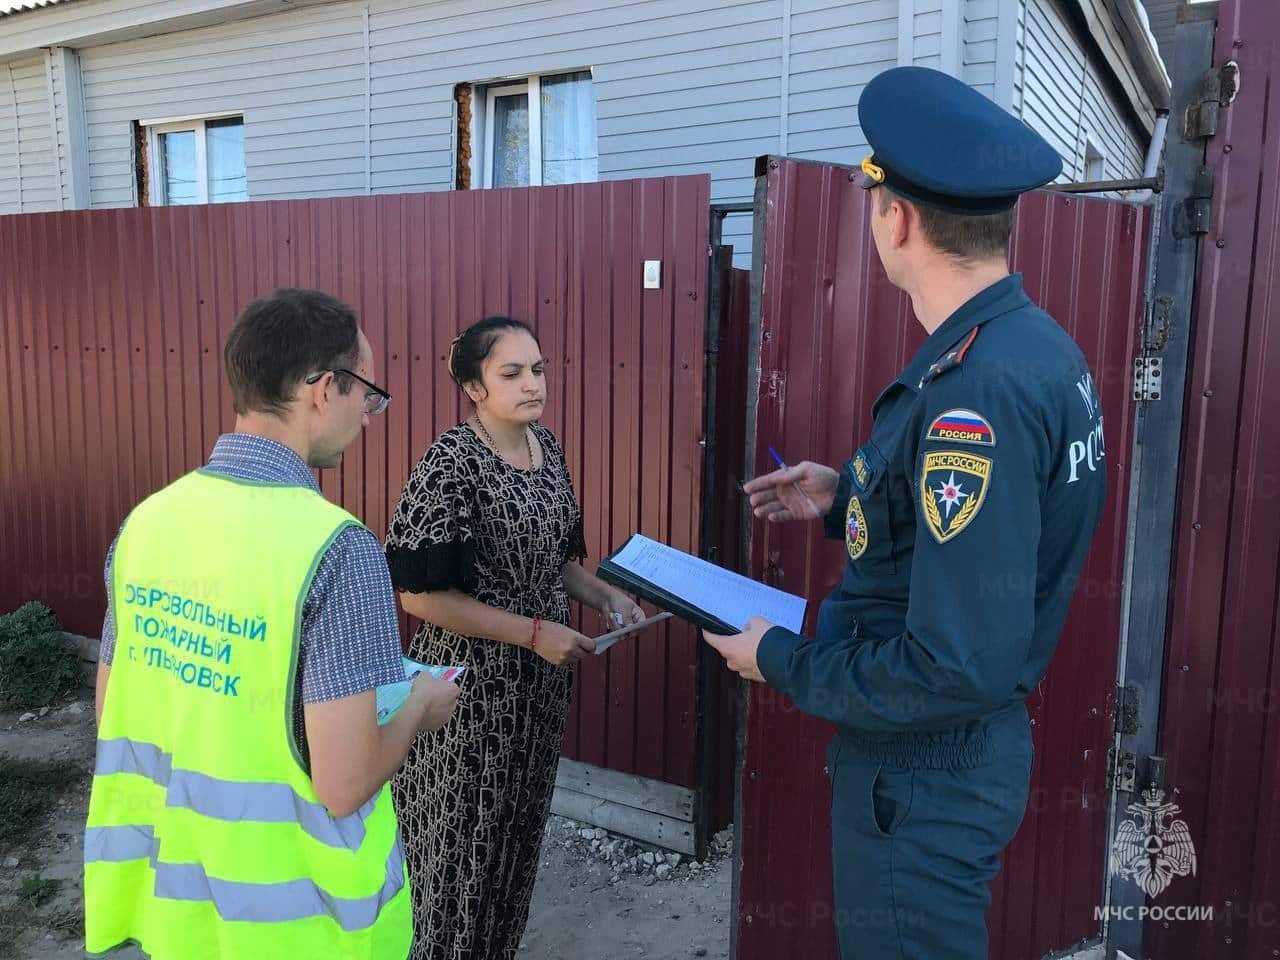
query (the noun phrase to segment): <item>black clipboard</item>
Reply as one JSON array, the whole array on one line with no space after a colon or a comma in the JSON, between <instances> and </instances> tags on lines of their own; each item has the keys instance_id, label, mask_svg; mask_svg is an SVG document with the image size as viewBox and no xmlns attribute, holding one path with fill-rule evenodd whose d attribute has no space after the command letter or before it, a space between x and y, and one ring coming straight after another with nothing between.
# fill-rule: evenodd
<instances>
[{"instance_id":1,"label":"black clipboard","mask_svg":"<svg viewBox=\"0 0 1280 960\"><path fill-rule=\"evenodd\" d=\"M597 569L596 574L599 578L623 590L631 593L674 615L679 618L718 635L728 636L740 633L740 629L732 626L678 597L637 576L625 569L612 563L613 557L624 550L632 538L628 538L621 546L602 561Z\"/></svg>"}]
</instances>

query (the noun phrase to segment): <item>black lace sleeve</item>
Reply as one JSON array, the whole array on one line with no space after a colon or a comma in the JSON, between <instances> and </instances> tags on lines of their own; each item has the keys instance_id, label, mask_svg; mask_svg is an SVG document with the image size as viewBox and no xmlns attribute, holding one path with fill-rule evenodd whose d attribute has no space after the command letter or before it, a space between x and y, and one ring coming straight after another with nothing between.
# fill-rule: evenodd
<instances>
[{"instance_id":1,"label":"black lace sleeve","mask_svg":"<svg viewBox=\"0 0 1280 960\"><path fill-rule=\"evenodd\" d=\"M456 589L472 593L475 585L475 543L471 527L473 490L464 473L456 438L447 433L437 439L411 472L389 527L385 551L393 585L399 592L418 593Z\"/></svg>"}]
</instances>

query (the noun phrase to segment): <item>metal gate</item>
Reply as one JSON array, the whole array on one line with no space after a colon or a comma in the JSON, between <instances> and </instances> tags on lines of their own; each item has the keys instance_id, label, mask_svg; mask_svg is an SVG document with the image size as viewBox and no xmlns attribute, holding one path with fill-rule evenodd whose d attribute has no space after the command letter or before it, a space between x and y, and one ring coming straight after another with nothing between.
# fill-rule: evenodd
<instances>
[{"instance_id":1,"label":"metal gate","mask_svg":"<svg viewBox=\"0 0 1280 960\"><path fill-rule=\"evenodd\" d=\"M1183 8L1176 34L1175 99L1166 158L1168 176L1147 355L1164 363L1166 392L1144 412L1143 446L1125 684L1136 694L1135 728L1121 739L1135 771L1116 818L1141 830L1149 816L1165 875L1157 876L1147 897L1129 877L1117 876L1110 888L1108 955L1181 960L1271 959L1280 956L1280 815L1274 798L1280 783L1280 442L1273 412L1280 404L1280 234L1280 6L1251 0L1226 0ZM1133 854L1119 835L1113 858L1123 867Z\"/></svg>"},{"instance_id":2,"label":"metal gate","mask_svg":"<svg viewBox=\"0 0 1280 960\"><path fill-rule=\"evenodd\" d=\"M1109 501L1049 675L1028 702L1037 754L1029 813L1008 850L990 918L993 958L1026 960L1097 934L1107 843L1107 761L1114 725L1114 687L1121 622L1132 423L1132 366L1142 326L1149 213L1136 205L1044 193L1024 197L1019 210L1011 259L1031 298L1055 316L1080 344L1098 383L1108 426ZM770 445L789 458L842 464L870 428L870 404L925 339L905 297L888 283L870 241L867 197L848 168L765 157L758 169L753 312L748 361L757 386L749 395L746 475L768 472ZM787 699L763 686L752 686L745 718L739 832L740 870L735 888L736 956L740 960L835 957L831 896L829 784L822 765L832 727L797 712ZM812 599L811 614L842 573L843 547L823 540L821 532L748 523L750 575Z\"/></svg>"}]
</instances>

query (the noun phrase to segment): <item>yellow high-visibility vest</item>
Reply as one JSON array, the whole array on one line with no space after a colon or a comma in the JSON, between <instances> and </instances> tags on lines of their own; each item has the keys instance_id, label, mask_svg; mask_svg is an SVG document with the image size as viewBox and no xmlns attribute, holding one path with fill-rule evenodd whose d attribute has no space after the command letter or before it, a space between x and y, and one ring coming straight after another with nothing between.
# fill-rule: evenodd
<instances>
[{"instance_id":1,"label":"yellow high-visibility vest","mask_svg":"<svg viewBox=\"0 0 1280 960\"><path fill-rule=\"evenodd\" d=\"M359 522L308 487L239 481L201 469L149 497L128 517L114 552L112 595L117 638L101 724L85 841L86 949L98 955L134 940L155 960L351 958L361 960L404 960L412 944L412 910L406 867L388 785L350 817L334 818L319 801L294 743L293 708L302 607L319 561L338 533Z\"/></svg>"}]
</instances>

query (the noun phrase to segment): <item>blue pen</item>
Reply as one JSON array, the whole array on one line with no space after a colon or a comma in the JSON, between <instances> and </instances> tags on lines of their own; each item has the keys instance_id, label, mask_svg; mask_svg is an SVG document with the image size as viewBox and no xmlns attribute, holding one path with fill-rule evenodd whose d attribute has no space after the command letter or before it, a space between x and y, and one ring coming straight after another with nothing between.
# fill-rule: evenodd
<instances>
[{"instance_id":1,"label":"blue pen","mask_svg":"<svg viewBox=\"0 0 1280 960\"><path fill-rule=\"evenodd\" d=\"M789 469L786 464L774 448L769 447L769 452L779 468L783 470Z\"/></svg>"}]
</instances>

